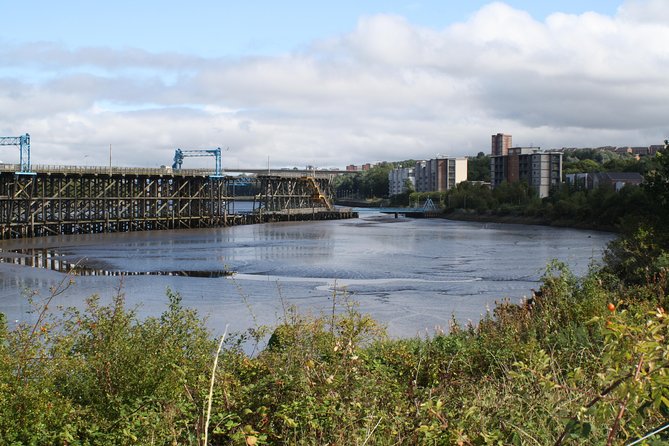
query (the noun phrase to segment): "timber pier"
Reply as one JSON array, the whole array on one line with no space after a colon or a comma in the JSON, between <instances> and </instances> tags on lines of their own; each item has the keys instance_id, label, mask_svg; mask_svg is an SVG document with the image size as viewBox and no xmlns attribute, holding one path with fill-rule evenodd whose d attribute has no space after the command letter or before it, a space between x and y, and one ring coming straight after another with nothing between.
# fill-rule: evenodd
<instances>
[{"instance_id":1,"label":"timber pier","mask_svg":"<svg viewBox=\"0 0 669 446\"><path fill-rule=\"evenodd\" d=\"M332 204L331 173L282 171L276 171L245 177L225 176L218 170L213 173L204 169L140 168L32 165L28 172L19 165L0 164L0 239L8 239L70 234L83 234L189 228L206 228L268 222L356 218L357 214L349 208L335 208ZM252 199L252 209L247 212L234 213L234 203L242 196Z\"/></svg>"}]
</instances>

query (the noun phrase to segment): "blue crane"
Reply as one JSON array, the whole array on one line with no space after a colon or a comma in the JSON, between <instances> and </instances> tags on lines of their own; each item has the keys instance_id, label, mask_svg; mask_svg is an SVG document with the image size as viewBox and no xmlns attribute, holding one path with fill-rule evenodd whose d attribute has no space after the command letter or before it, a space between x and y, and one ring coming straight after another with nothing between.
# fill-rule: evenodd
<instances>
[{"instance_id":1,"label":"blue crane","mask_svg":"<svg viewBox=\"0 0 669 446\"><path fill-rule=\"evenodd\" d=\"M17 137L0 137L0 146L9 146L7 145L19 146L20 152L20 171L16 174L32 174L31 170L30 153L30 135L28 133Z\"/></svg>"},{"instance_id":2,"label":"blue crane","mask_svg":"<svg viewBox=\"0 0 669 446\"><path fill-rule=\"evenodd\" d=\"M221 158L221 148L214 149L194 150L184 150L177 148L174 155L174 160L172 168L176 170L180 170L183 162L183 158L188 157L194 157L215 156L215 173L210 177L222 177Z\"/></svg>"}]
</instances>

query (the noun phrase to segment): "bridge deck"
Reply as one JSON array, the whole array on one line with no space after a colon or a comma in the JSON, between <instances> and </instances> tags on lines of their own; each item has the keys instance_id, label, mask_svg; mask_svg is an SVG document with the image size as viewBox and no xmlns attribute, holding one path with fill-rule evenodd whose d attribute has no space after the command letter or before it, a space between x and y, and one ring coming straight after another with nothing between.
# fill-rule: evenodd
<instances>
[{"instance_id":1,"label":"bridge deck","mask_svg":"<svg viewBox=\"0 0 669 446\"><path fill-rule=\"evenodd\" d=\"M120 168L69 166L33 166L32 174L16 173L15 165L0 165L0 239L66 234L134 231L162 229L214 227L232 224L280 220L341 218L345 213L334 210L331 205L331 190L329 178L308 177L294 172L287 176L277 174L252 177L252 181L240 184L235 176L212 177L208 171L197 169L183 170L176 172L166 168ZM229 204L236 200L236 194L253 197L255 214L238 218L230 213Z\"/></svg>"},{"instance_id":2,"label":"bridge deck","mask_svg":"<svg viewBox=\"0 0 669 446\"><path fill-rule=\"evenodd\" d=\"M214 170L202 168L176 170L166 166L154 168L136 167L100 166L43 165L32 164L31 171L35 173L86 174L107 175L165 175L186 177L193 176L210 176L214 174ZM283 169L237 169L224 170L224 176L252 175L257 176L273 176L291 178L310 176L317 178L331 178L335 175L346 173L345 171L327 170ZM0 172L19 172L21 165L0 163Z\"/></svg>"}]
</instances>

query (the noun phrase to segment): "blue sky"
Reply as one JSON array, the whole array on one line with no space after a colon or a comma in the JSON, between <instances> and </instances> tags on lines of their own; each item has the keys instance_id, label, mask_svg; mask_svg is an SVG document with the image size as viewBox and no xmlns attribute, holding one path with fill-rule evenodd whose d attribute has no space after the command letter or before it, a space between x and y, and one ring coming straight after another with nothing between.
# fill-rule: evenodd
<instances>
[{"instance_id":1,"label":"blue sky","mask_svg":"<svg viewBox=\"0 0 669 446\"><path fill-rule=\"evenodd\" d=\"M538 145L544 148L656 144L668 136L669 96L666 79L669 68L669 4L666 0L574 1L347 1L323 3L301 1L265 2L190 1L0 1L0 136L30 133L35 164L106 164L109 145L113 145L117 165L150 166L169 164L175 148L229 147L223 167L264 165L269 156L276 167L312 165L334 167L386 160L431 158L438 154L460 156L489 150L491 133L512 133L514 145ZM0 161L15 162L16 154L1 150Z\"/></svg>"},{"instance_id":2,"label":"blue sky","mask_svg":"<svg viewBox=\"0 0 669 446\"><path fill-rule=\"evenodd\" d=\"M120 0L108 2L62 0L58 1L2 1L0 3L4 19L0 36L14 43L40 41L60 43L70 48L93 46L109 46L115 48L136 47L155 52L180 52L209 57L235 56L253 54L272 54L297 49L315 40L345 33L353 30L359 17L380 14L396 14L417 25L439 29L466 19L491 1L482 0L380 1L347 1L329 2L299 1L183 1L152 1ZM505 2L510 6L526 11L539 20L555 12L577 14L592 11L613 16L620 2L613 0L564 0L558 1L513 0Z\"/></svg>"}]
</instances>

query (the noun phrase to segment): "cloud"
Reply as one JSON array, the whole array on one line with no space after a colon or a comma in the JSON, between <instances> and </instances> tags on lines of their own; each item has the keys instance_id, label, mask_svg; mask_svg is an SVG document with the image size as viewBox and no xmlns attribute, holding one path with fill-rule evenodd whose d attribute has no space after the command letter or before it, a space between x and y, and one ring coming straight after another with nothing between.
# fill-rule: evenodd
<instances>
[{"instance_id":1,"label":"cloud","mask_svg":"<svg viewBox=\"0 0 669 446\"><path fill-rule=\"evenodd\" d=\"M669 20L669 10L665 0L627 0L619 9L618 13L621 19L644 24L655 23L665 26Z\"/></svg>"},{"instance_id":2,"label":"cloud","mask_svg":"<svg viewBox=\"0 0 669 446\"><path fill-rule=\"evenodd\" d=\"M268 156L275 167L314 165L342 167L350 163L430 157L439 154L466 155L488 150L490 134L501 131L514 134L514 142L545 147L654 144L667 137L666 118L669 114L669 86L665 80L669 67L669 54L663 36L669 35L669 4L663 1L627 0L614 17L592 13L574 15L557 12L538 22L527 13L499 2L486 5L465 21L437 29L417 26L401 16L380 14L362 17L350 32L309 43L292 53L273 56L234 58L205 58L182 54L154 54L141 49L80 48L68 49L54 43L0 44L0 135L10 136L31 132L34 163L106 164L111 143L115 164L135 166L169 165L175 148L227 147L223 166L265 167ZM193 165L207 164L207 159L188 160Z\"/></svg>"}]
</instances>

